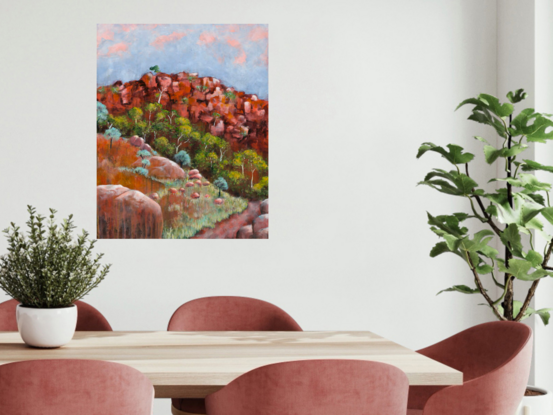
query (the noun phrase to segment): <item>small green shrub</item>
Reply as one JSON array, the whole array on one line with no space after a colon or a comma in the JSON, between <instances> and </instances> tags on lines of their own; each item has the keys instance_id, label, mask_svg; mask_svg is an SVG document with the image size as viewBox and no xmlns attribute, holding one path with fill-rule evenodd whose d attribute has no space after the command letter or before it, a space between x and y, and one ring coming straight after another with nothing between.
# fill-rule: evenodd
<instances>
[{"instance_id":1,"label":"small green shrub","mask_svg":"<svg viewBox=\"0 0 553 415\"><path fill-rule=\"evenodd\" d=\"M75 301L84 297L103 280L109 271L111 265L100 266L100 260L104 254L99 254L94 258L92 254L95 241L88 238L89 234L85 230L74 240L71 232L75 229L71 214L60 226L55 223L55 210L50 209L49 221L45 222L46 217L36 214L36 208L28 206L30 218L27 223L29 230L26 236L13 222L4 232L8 240L8 253L0 257L0 286L7 294L27 307L42 308L58 308L71 306Z\"/></svg>"}]
</instances>

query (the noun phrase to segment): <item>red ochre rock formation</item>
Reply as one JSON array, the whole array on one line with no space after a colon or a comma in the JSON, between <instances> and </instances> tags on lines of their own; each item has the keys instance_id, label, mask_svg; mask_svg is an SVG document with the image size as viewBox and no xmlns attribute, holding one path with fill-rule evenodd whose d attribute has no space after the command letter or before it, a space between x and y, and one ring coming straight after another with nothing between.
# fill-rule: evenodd
<instances>
[{"instance_id":1,"label":"red ochre rock formation","mask_svg":"<svg viewBox=\"0 0 553 415\"><path fill-rule=\"evenodd\" d=\"M267 157L268 151L268 101L259 99L256 95L248 94L223 85L218 79L211 77L201 77L184 72L174 74L159 73L155 75L151 73L144 74L141 79L124 83L117 81L110 87L100 87L97 91L97 100L105 104L110 114L117 115L125 114L133 107L141 108L147 103L159 101L167 111L176 110L180 116L188 118L194 123L203 125L205 131L224 138L230 143L234 151L238 151L250 147ZM220 114L220 118L214 122L213 112Z\"/></svg>"},{"instance_id":2,"label":"red ochre rock formation","mask_svg":"<svg viewBox=\"0 0 553 415\"><path fill-rule=\"evenodd\" d=\"M158 156L153 156L148 159L150 162L148 169L149 175L156 177L160 179L172 179L172 180L185 178L185 173L183 169L176 163L164 157ZM138 158L133 164L134 167L138 167L142 165L142 160Z\"/></svg>"},{"instance_id":3,"label":"red ochre rock formation","mask_svg":"<svg viewBox=\"0 0 553 415\"><path fill-rule=\"evenodd\" d=\"M129 189L120 185L99 185L97 189L97 238L102 239L161 239L163 229L163 219L161 207L154 201L139 191Z\"/></svg>"}]
</instances>

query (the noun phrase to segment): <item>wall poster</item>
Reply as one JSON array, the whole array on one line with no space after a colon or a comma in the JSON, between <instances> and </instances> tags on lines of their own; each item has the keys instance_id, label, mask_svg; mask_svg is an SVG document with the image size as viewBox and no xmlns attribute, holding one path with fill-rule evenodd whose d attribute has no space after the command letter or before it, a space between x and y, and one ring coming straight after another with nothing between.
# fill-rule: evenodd
<instances>
[{"instance_id":1,"label":"wall poster","mask_svg":"<svg viewBox=\"0 0 553 415\"><path fill-rule=\"evenodd\" d=\"M243 25L169 25L99 24L97 31L97 237L118 239L139 238L186 239L192 238L217 239L268 239L268 25L259 24Z\"/></svg>"}]
</instances>

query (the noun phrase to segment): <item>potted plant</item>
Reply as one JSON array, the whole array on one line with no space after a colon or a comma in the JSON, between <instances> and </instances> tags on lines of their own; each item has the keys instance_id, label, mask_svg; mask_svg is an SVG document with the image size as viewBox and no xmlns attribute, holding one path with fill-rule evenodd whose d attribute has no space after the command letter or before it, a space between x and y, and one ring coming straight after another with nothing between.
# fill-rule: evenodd
<instances>
[{"instance_id":1,"label":"potted plant","mask_svg":"<svg viewBox=\"0 0 553 415\"><path fill-rule=\"evenodd\" d=\"M8 240L8 253L0 257L0 287L10 296L21 303L17 306L16 314L19 331L23 340L30 346L49 348L59 347L69 342L75 332L77 320L77 308L73 302L84 297L103 280L109 271L110 265L101 266L99 262L103 254L93 257L92 252L95 242L88 239L89 234L85 231L74 240L72 234L75 228L71 215L60 225L55 223L55 210L50 209L49 219L36 213L36 209L28 205L29 218L27 236L13 223L4 231Z\"/></svg>"},{"instance_id":2,"label":"potted plant","mask_svg":"<svg viewBox=\"0 0 553 415\"><path fill-rule=\"evenodd\" d=\"M428 142L420 146L417 159L428 152L438 153L453 166L452 170L433 169L419 184L427 185L442 193L467 199L468 213L462 212L434 216L428 212L428 222L433 232L443 239L432 248L429 256L434 257L444 253L452 253L459 256L467 265L475 285L455 285L441 291L482 295L496 319L519 322L533 315L540 316L544 324L548 325L551 308L536 310L529 306L542 278L553 276L553 268L549 264L553 248L553 237L545 232L543 219L553 225L553 208L550 203L551 183L539 181L531 172L539 170L553 173L553 166L546 166L524 157L524 153L529 147L529 143L545 143L553 138L553 122L549 115L539 113L530 108L523 109L516 114L514 106L526 98L526 93L521 89L507 94L508 102L502 103L494 96L483 94L463 101L457 108L467 105L472 105L472 111L468 119L490 126L493 134L499 136L501 144L498 149L492 144L496 139L489 140L478 136L474 138L483 143L483 159L489 164L496 164L499 177L490 177L489 182L495 183L496 189L490 192L482 189L470 174L474 155L455 144L448 144L445 148ZM532 415L548 414L552 408L552 393L537 395L538 388L529 387L521 407L532 406ZM522 301L515 300L515 279L527 282ZM483 286L485 282L498 287L500 294L495 296ZM536 233L546 241L543 250L539 249ZM468 225L471 219L477 232L470 232ZM548 409L544 412L539 411L543 400ZM492 241L499 241L501 252L496 249Z\"/></svg>"}]
</instances>

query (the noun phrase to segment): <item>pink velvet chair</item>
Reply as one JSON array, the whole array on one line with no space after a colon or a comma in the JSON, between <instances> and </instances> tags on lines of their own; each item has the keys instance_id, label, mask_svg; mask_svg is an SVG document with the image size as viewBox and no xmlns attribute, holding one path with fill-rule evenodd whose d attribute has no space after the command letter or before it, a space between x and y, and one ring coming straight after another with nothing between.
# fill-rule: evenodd
<instances>
[{"instance_id":1,"label":"pink velvet chair","mask_svg":"<svg viewBox=\"0 0 553 415\"><path fill-rule=\"evenodd\" d=\"M523 396L529 376L532 352L532 330L522 323L498 321L475 326L434 345L417 352L463 372L464 384L446 387L412 386L409 392L408 415L514 415Z\"/></svg>"},{"instance_id":2,"label":"pink velvet chair","mask_svg":"<svg viewBox=\"0 0 553 415\"><path fill-rule=\"evenodd\" d=\"M136 369L118 363L90 360L59 360L40 360L19 362L0 365L0 412L4 415L29 415L33 414L48 415L132 415L152 415L154 390L150 380Z\"/></svg>"},{"instance_id":3,"label":"pink velvet chair","mask_svg":"<svg viewBox=\"0 0 553 415\"><path fill-rule=\"evenodd\" d=\"M112 328L106 318L94 307L82 301L75 301L78 309L77 331L112 331ZM18 331L15 309L19 302L13 299L0 303L0 331Z\"/></svg>"},{"instance_id":4,"label":"pink velvet chair","mask_svg":"<svg viewBox=\"0 0 553 415\"><path fill-rule=\"evenodd\" d=\"M298 331L302 330L296 321L284 311L276 306L267 302L253 298L226 296L209 297L193 300L182 305L175 311L169 322L168 331ZM206 414L205 403L203 399L172 399L172 411L173 415Z\"/></svg>"},{"instance_id":5,"label":"pink velvet chair","mask_svg":"<svg viewBox=\"0 0 553 415\"><path fill-rule=\"evenodd\" d=\"M406 374L394 366L376 362L353 360L307 360L274 364L255 369L239 377L220 390L206 397L207 414L212 415L399 415L405 415L407 407L407 400L409 384Z\"/></svg>"}]
</instances>

